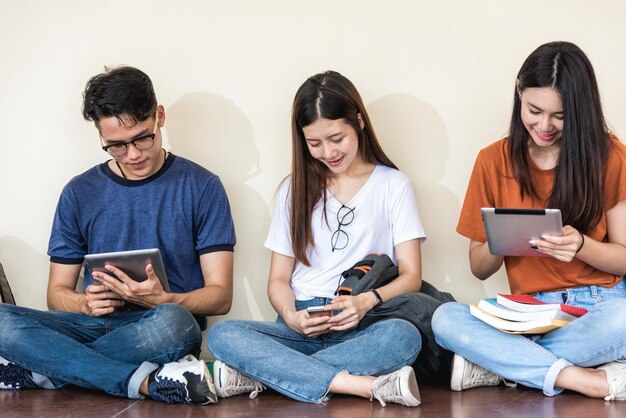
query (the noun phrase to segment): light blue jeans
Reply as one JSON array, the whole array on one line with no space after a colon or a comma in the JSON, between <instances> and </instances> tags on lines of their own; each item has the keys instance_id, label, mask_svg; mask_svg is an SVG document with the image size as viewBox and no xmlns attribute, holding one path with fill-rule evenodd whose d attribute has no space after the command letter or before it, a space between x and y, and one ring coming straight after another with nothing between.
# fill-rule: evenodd
<instances>
[{"instance_id":1,"label":"light blue jeans","mask_svg":"<svg viewBox=\"0 0 626 418\"><path fill-rule=\"evenodd\" d=\"M200 328L193 316L185 309L175 304L164 304L149 310L122 312L102 317L92 317L83 314L58 311L41 311L13 305L0 304L0 356L34 373L34 380L41 386L52 390L70 384L86 388L102 390L113 395L131 398L144 398L139 392L141 382L162 363L172 362L190 353L197 354L201 347L202 338Z\"/></svg>"},{"instance_id":2,"label":"light blue jeans","mask_svg":"<svg viewBox=\"0 0 626 418\"><path fill-rule=\"evenodd\" d=\"M342 371L347 371L351 374L373 376L389 373L414 362L421 347L421 337L417 328L407 321L394 319L377 322L364 329L329 333L316 337L308 337L293 330L279 317L275 322L229 320L220 322L211 328L208 335L208 349L215 357L244 374L293 399L306 402L322 402L326 400L329 387L336 375ZM316 298L306 301L296 301L296 307L299 311L309 306L324 305L331 302L329 298Z\"/></svg>"},{"instance_id":3,"label":"light blue jeans","mask_svg":"<svg viewBox=\"0 0 626 418\"><path fill-rule=\"evenodd\" d=\"M589 309L587 314L565 326L544 335L526 336L504 333L476 318L470 314L468 306L457 303L448 303L439 307L433 316L432 325L437 341L441 346L504 378L532 388L542 389L545 395L552 396L562 392L562 388L555 387L555 382L561 370L569 366L592 367L626 357L626 284L624 279L612 288L589 286L558 291L537 293L533 296L543 301L553 303L564 303Z\"/></svg>"}]
</instances>

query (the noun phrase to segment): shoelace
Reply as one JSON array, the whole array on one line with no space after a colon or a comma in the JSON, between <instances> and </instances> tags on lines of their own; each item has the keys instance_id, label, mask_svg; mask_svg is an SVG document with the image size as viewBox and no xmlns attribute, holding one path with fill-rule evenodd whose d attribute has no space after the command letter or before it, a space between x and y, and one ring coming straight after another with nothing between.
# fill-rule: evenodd
<instances>
[{"instance_id":1,"label":"shoelace","mask_svg":"<svg viewBox=\"0 0 626 418\"><path fill-rule=\"evenodd\" d=\"M500 377L484 369L479 366L474 365L473 369L471 371L469 378L470 385L475 385L490 384L500 380Z\"/></svg>"},{"instance_id":2,"label":"shoelace","mask_svg":"<svg viewBox=\"0 0 626 418\"><path fill-rule=\"evenodd\" d=\"M399 401L403 399L397 383L398 375L391 375L385 376L376 380L372 389L372 397L377 399L383 407L387 406L385 400L390 401ZM391 382L392 378L395 381Z\"/></svg>"},{"instance_id":3,"label":"shoelace","mask_svg":"<svg viewBox=\"0 0 626 418\"><path fill-rule=\"evenodd\" d=\"M610 401L618 399L623 399L619 396L622 395L626 392L625 391L621 391L613 392L614 388L614 386L622 387L622 389L625 385L624 381L621 382L613 382L613 384L609 383L609 386L610 394L603 399L606 401Z\"/></svg>"},{"instance_id":4,"label":"shoelace","mask_svg":"<svg viewBox=\"0 0 626 418\"><path fill-rule=\"evenodd\" d=\"M259 382L245 376L240 373L235 371L229 370L229 380L233 382L225 391L230 395L236 395L242 393L251 392L249 396L250 399L254 399L259 393L263 391L266 387Z\"/></svg>"},{"instance_id":5,"label":"shoelace","mask_svg":"<svg viewBox=\"0 0 626 418\"><path fill-rule=\"evenodd\" d=\"M614 378L610 381L608 381L610 394L603 399L606 401L611 401L617 399L624 399L620 397L626 393L626 376L619 376ZM626 361L622 360L617 360L616 363L626 363ZM624 373L626 371L626 364L622 368ZM608 380L608 374L607 377Z\"/></svg>"}]
</instances>

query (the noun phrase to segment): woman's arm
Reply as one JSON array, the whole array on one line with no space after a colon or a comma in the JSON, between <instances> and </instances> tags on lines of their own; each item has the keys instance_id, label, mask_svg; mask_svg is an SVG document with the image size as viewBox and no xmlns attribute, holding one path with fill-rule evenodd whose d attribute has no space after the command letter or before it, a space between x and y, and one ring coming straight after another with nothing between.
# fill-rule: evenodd
<instances>
[{"instance_id":1,"label":"woman's arm","mask_svg":"<svg viewBox=\"0 0 626 418\"><path fill-rule=\"evenodd\" d=\"M492 255L489 250L488 242L482 242L471 240L469 250L470 267L473 275L479 279L484 280L490 277L500 269L504 260L503 256Z\"/></svg>"},{"instance_id":2,"label":"woman's arm","mask_svg":"<svg viewBox=\"0 0 626 418\"><path fill-rule=\"evenodd\" d=\"M383 301L387 301L397 296L413 292L417 292L421 290L422 280L421 257L421 243L419 239L413 239L399 244L395 246L396 255L399 275L397 278L386 285L377 289ZM372 292L365 292L371 294L367 296L373 296ZM374 305L376 301L374 297Z\"/></svg>"},{"instance_id":3,"label":"woman's arm","mask_svg":"<svg viewBox=\"0 0 626 418\"><path fill-rule=\"evenodd\" d=\"M289 327L302 334L310 336L315 336L327 332L330 328L328 321L328 317L311 317L306 310L296 311L295 299L293 291L290 286L290 282L295 262L295 258L272 252L270 271L268 283L268 296L273 307Z\"/></svg>"},{"instance_id":4,"label":"woman's arm","mask_svg":"<svg viewBox=\"0 0 626 418\"><path fill-rule=\"evenodd\" d=\"M536 243L538 250L565 262L571 261L574 257L599 270L620 276L626 274L626 201L621 201L606 213L607 224L608 242L597 241L581 233L571 226L564 226L563 231L563 236L545 236L543 241L539 239Z\"/></svg>"},{"instance_id":5,"label":"woman's arm","mask_svg":"<svg viewBox=\"0 0 626 418\"><path fill-rule=\"evenodd\" d=\"M383 301L387 301L397 296L413 292L418 292L421 288L422 281L421 270L421 251L419 239L414 239L398 244L395 248L398 265L399 276L388 284L377 289ZM373 292L367 291L355 296L339 296L332 303L333 309L342 310L341 313L331 318L328 322L333 325L331 330L336 331L340 331L350 329L356 327L365 314L375 306L376 302L376 298Z\"/></svg>"}]
</instances>

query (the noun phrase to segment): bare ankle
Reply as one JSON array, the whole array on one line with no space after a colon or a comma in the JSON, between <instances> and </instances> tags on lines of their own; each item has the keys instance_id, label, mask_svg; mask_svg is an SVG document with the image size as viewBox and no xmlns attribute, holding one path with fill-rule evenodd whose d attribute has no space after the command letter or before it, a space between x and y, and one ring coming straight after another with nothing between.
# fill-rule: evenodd
<instances>
[{"instance_id":1,"label":"bare ankle","mask_svg":"<svg viewBox=\"0 0 626 418\"><path fill-rule=\"evenodd\" d=\"M609 394L609 388L606 373L602 370L590 368L585 368L574 366L563 368L556 379L555 385L562 388L572 390L593 398L603 398Z\"/></svg>"}]
</instances>

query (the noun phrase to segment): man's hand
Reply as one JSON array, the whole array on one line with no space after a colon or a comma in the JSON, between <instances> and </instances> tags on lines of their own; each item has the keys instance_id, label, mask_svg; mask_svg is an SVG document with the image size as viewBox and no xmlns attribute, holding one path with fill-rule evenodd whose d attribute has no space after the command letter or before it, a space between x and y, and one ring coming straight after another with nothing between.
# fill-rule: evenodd
<instances>
[{"instance_id":1,"label":"man's hand","mask_svg":"<svg viewBox=\"0 0 626 418\"><path fill-rule=\"evenodd\" d=\"M167 302L167 297L168 293L164 291L162 285L151 264L146 267L147 280L140 282L136 282L121 270L111 265L104 266L112 274L108 274L101 272L93 272L92 277L120 298L133 303L146 307L151 308Z\"/></svg>"},{"instance_id":2,"label":"man's hand","mask_svg":"<svg viewBox=\"0 0 626 418\"><path fill-rule=\"evenodd\" d=\"M85 298L84 313L92 317L96 317L113 313L117 307L123 306L125 303L118 295L108 289L106 286L97 284L90 284L85 290Z\"/></svg>"}]
</instances>

